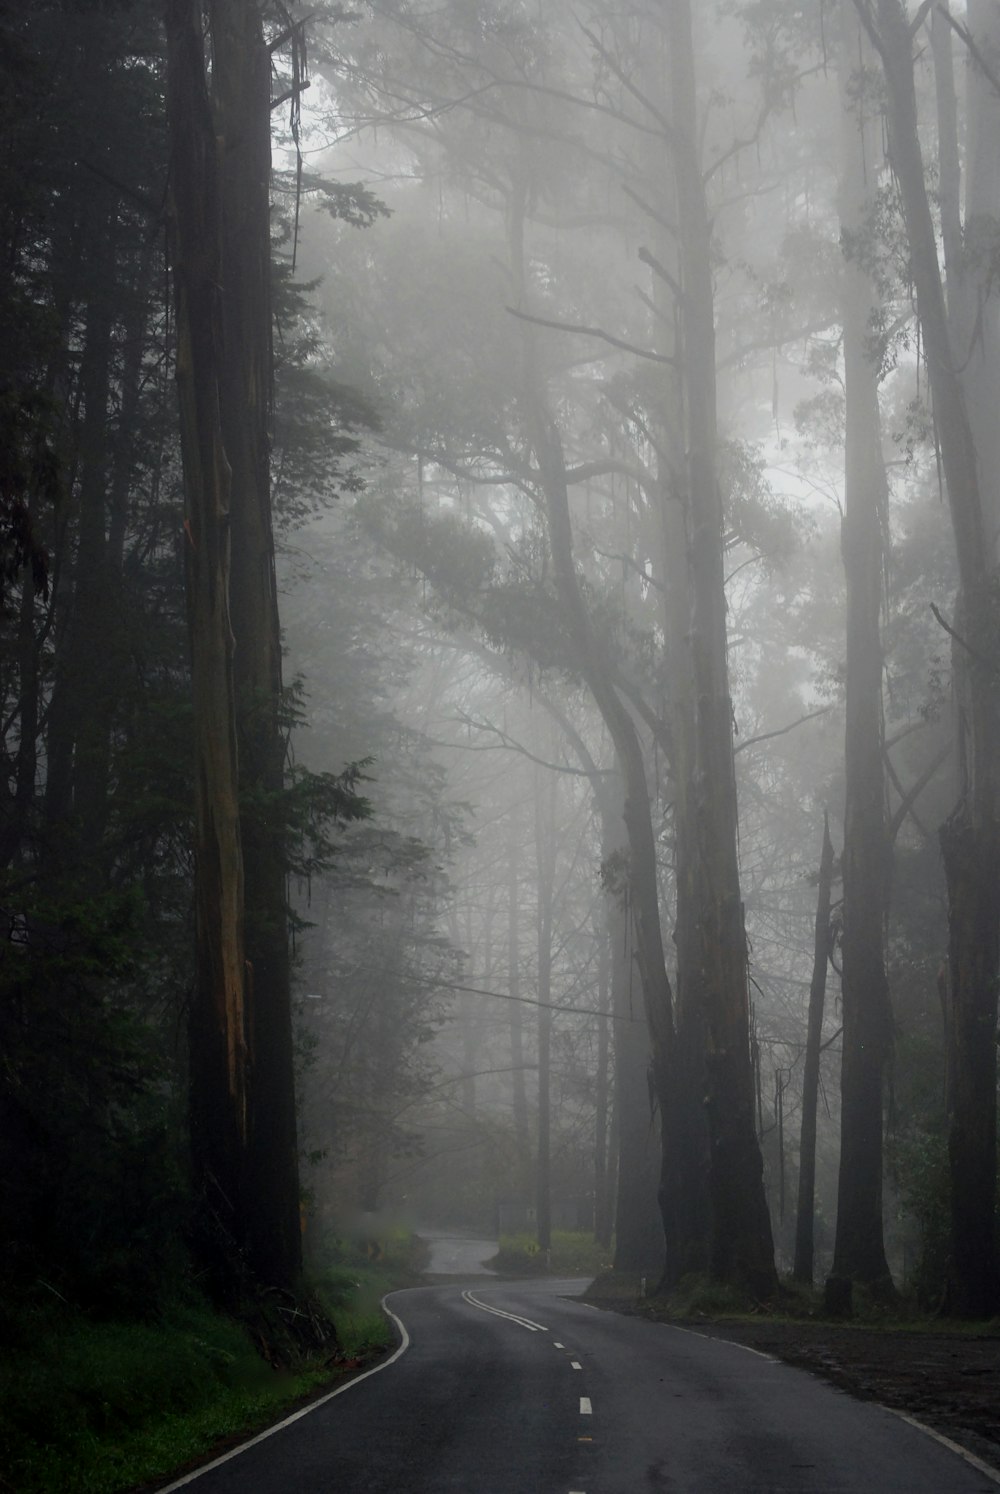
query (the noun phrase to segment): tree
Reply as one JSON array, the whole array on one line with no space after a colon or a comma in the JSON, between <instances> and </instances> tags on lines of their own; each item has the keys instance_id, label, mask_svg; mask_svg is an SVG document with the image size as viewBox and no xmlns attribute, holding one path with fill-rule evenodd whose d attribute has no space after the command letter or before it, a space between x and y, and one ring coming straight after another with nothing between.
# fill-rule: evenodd
<instances>
[{"instance_id":1,"label":"tree","mask_svg":"<svg viewBox=\"0 0 1000 1494\"><path fill-rule=\"evenodd\" d=\"M882 454L876 370L868 348L875 295L861 265L849 259L842 280L846 456L842 547L847 587L846 628L846 680L845 817L843 858L841 1153L833 1275L863 1282L880 1291L893 1289L883 1242L882 1138L884 1073L893 1038L885 955L891 851L886 822L880 620L888 495ZM841 7L842 32L838 50L843 153L840 211L843 240L856 243L870 207L877 160L870 120L865 120L866 97L855 59L864 57L861 28L852 2Z\"/></svg>"},{"instance_id":2,"label":"tree","mask_svg":"<svg viewBox=\"0 0 1000 1494\"><path fill-rule=\"evenodd\" d=\"M979 476L979 460L951 334L919 139L913 56L914 32L901 0L879 0L874 10L857 0L862 19L881 59L886 85L890 159L899 187L959 571L960 593L951 632L958 711L959 796L940 834L949 901L948 1011L951 1211L951 1256L948 1300L951 1311L969 1316L988 1315L997 1302L995 1195L996 1173L996 1063L997 977L1000 943L995 894L1000 867L996 775L1000 738L995 677L997 646L994 596L995 570Z\"/></svg>"},{"instance_id":3,"label":"tree","mask_svg":"<svg viewBox=\"0 0 1000 1494\"><path fill-rule=\"evenodd\" d=\"M266 435L271 382L269 279L270 61L259 9L217 0L208 9L213 68L206 70L200 2L168 0L166 12L178 380L186 504L185 530L196 764L197 981L191 1011L191 1130L197 1185L202 1203L202 1240L219 1293L232 1292L233 1251L244 1256L254 1277L268 1285L293 1287L301 1264L282 843L279 806L284 757L278 722L280 671ZM247 938L247 909L255 922Z\"/></svg>"},{"instance_id":4,"label":"tree","mask_svg":"<svg viewBox=\"0 0 1000 1494\"><path fill-rule=\"evenodd\" d=\"M802 1109L794 1265L793 1274L795 1280L808 1286L813 1283L814 1257L816 1130L820 1063L827 968L830 957L830 919L834 856L829 830L829 817L825 813L823 838L818 876L813 973L810 989L807 1039L802 1086Z\"/></svg>"}]
</instances>

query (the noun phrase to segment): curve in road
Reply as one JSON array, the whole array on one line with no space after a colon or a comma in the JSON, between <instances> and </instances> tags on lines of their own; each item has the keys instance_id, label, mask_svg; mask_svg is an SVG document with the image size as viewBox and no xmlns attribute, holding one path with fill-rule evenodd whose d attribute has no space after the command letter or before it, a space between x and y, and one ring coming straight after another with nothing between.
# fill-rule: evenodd
<instances>
[{"instance_id":1,"label":"curve in road","mask_svg":"<svg viewBox=\"0 0 1000 1494\"><path fill-rule=\"evenodd\" d=\"M857 1402L805 1373L752 1350L675 1327L600 1311L574 1298L583 1282L547 1281L423 1287L393 1294L393 1313L403 1337L388 1374L369 1372L218 1462L168 1487L197 1483L195 1494L326 1494L333 1489L382 1494L613 1494L660 1491L678 1494L960 1494L996 1490L1000 1477L984 1464L876 1404Z\"/></svg>"}]
</instances>

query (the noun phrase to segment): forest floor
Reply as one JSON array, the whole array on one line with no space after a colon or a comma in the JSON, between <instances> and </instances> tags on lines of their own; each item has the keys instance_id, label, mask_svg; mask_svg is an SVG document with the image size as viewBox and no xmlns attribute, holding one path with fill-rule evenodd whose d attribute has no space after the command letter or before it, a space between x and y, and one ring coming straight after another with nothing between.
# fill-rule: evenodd
<instances>
[{"instance_id":1,"label":"forest floor","mask_svg":"<svg viewBox=\"0 0 1000 1494\"><path fill-rule=\"evenodd\" d=\"M851 1395L875 1401L913 1417L977 1455L982 1460L1000 1471L1000 1331L992 1334L888 1328L876 1328L817 1322L761 1320L677 1320L678 1326L739 1343L816 1374Z\"/></svg>"}]
</instances>

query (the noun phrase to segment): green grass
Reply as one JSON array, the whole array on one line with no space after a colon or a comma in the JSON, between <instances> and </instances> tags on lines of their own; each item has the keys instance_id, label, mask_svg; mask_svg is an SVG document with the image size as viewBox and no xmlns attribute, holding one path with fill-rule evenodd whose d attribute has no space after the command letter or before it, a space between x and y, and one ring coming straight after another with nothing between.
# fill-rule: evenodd
<instances>
[{"instance_id":1,"label":"green grass","mask_svg":"<svg viewBox=\"0 0 1000 1494\"><path fill-rule=\"evenodd\" d=\"M551 1248L548 1257L539 1249L536 1238L528 1234L501 1235L498 1254L487 1263L503 1273L525 1275L546 1274L580 1276L594 1276L609 1268L608 1253L588 1232L553 1231Z\"/></svg>"},{"instance_id":2,"label":"green grass","mask_svg":"<svg viewBox=\"0 0 1000 1494\"><path fill-rule=\"evenodd\" d=\"M28 1343L21 1323L21 1347L0 1362L0 1461L8 1486L22 1494L108 1494L160 1476L204 1454L226 1436L264 1425L286 1407L330 1379L330 1371L275 1372L258 1356L248 1335L236 1324L204 1307L185 1307L156 1323L94 1323L67 1313L39 1315Z\"/></svg>"},{"instance_id":3,"label":"green grass","mask_svg":"<svg viewBox=\"0 0 1000 1494\"><path fill-rule=\"evenodd\" d=\"M309 1285L336 1324L341 1360L334 1365L317 1362L292 1370L275 1370L260 1357L243 1326L201 1304L178 1304L154 1322L94 1322L64 1306L7 1313L0 1328L5 1347L0 1360L0 1488L22 1494L114 1494L169 1475L270 1424L297 1403L327 1386L392 1343L392 1330L379 1305L385 1293L414 1279L411 1252L403 1243L376 1264L348 1249Z\"/></svg>"}]
</instances>

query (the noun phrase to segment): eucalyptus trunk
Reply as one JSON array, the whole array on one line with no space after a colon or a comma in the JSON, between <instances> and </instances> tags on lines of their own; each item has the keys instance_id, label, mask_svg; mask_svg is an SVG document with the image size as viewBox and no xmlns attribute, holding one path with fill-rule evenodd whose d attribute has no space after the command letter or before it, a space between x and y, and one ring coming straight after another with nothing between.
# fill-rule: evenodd
<instances>
[{"instance_id":1,"label":"eucalyptus trunk","mask_svg":"<svg viewBox=\"0 0 1000 1494\"><path fill-rule=\"evenodd\" d=\"M229 606L230 546L230 466L225 453L218 384L222 342L223 218L216 137L206 81L201 7L197 0L167 0L166 18L177 382L184 477L186 581L191 658L195 768L195 858L196 976L190 1011L190 1115L192 1151L200 1220L200 1245L216 1295L231 1296L230 1256L246 1244L249 1079L243 872L239 809L232 631Z\"/></svg>"},{"instance_id":2,"label":"eucalyptus trunk","mask_svg":"<svg viewBox=\"0 0 1000 1494\"><path fill-rule=\"evenodd\" d=\"M947 1307L955 1314L986 1317L998 1304L995 1201L996 1175L996 1059L997 981L1000 940L997 888L1000 883L1000 837L998 833L996 776L1000 745L996 676L995 568L979 478L979 460L959 370L959 352L952 344L918 131L911 27L901 0L878 0L876 40L886 79L890 158L899 187L959 569L960 591L951 633L958 722L959 796L940 833L949 903L948 1065L951 1238Z\"/></svg>"},{"instance_id":3,"label":"eucalyptus trunk","mask_svg":"<svg viewBox=\"0 0 1000 1494\"><path fill-rule=\"evenodd\" d=\"M225 248L219 381L223 441L231 471L231 616L235 639L234 672L245 887L247 979L252 988L250 1035L253 1069L248 1148L249 1186L268 1203L249 1217L251 1262L262 1281L292 1287L302 1267L286 876L287 856L283 803L286 745L282 722L281 645L274 558L269 464L272 363L270 212L270 53L264 37L259 7L245 0L209 0L213 49L212 102L222 170L222 229Z\"/></svg>"},{"instance_id":4,"label":"eucalyptus trunk","mask_svg":"<svg viewBox=\"0 0 1000 1494\"><path fill-rule=\"evenodd\" d=\"M845 810L843 872L841 1146L833 1275L892 1291L883 1234L883 1097L885 1068L891 1051L892 1025L885 955L891 852L887 823L883 752L881 608L888 491L882 454L876 369L867 350L875 295L867 274L850 259L843 270L842 298L846 415L846 456L842 551L846 582L846 685ZM851 0L844 0L838 65L842 132L841 222L845 237L860 232L873 192L877 154L872 128L864 123L856 86L857 57L863 54L861 29Z\"/></svg>"},{"instance_id":5,"label":"eucalyptus trunk","mask_svg":"<svg viewBox=\"0 0 1000 1494\"><path fill-rule=\"evenodd\" d=\"M834 852L829 830L829 816L825 812L823 837L819 867L814 935L814 952L808 1011L807 1035L803 1069L800 1151L793 1278L798 1282L812 1286L814 1269L815 1199L817 1113L827 970L830 953L830 929Z\"/></svg>"},{"instance_id":6,"label":"eucalyptus trunk","mask_svg":"<svg viewBox=\"0 0 1000 1494\"><path fill-rule=\"evenodd\" d=\"M709 1139L711 1223L709 1265L712 1276L766 1294L777 1288L772 1235L764 1188L762 1159L755 1128L755 1090L750 1051L748 965L737 851L738 818L733 745L733 710L728 678L723 509L717 469L716 367L711 227L698 151L699 130L690 0L667 0L667 30L670 54L671 146L675 171L681 295L680 299L681 355L685 392L687 451L684 478L690 596L689 632L695 716L693 891L696 949L693 974L704 1019L705 1108Z\"/></svg>"}]
</instances>

